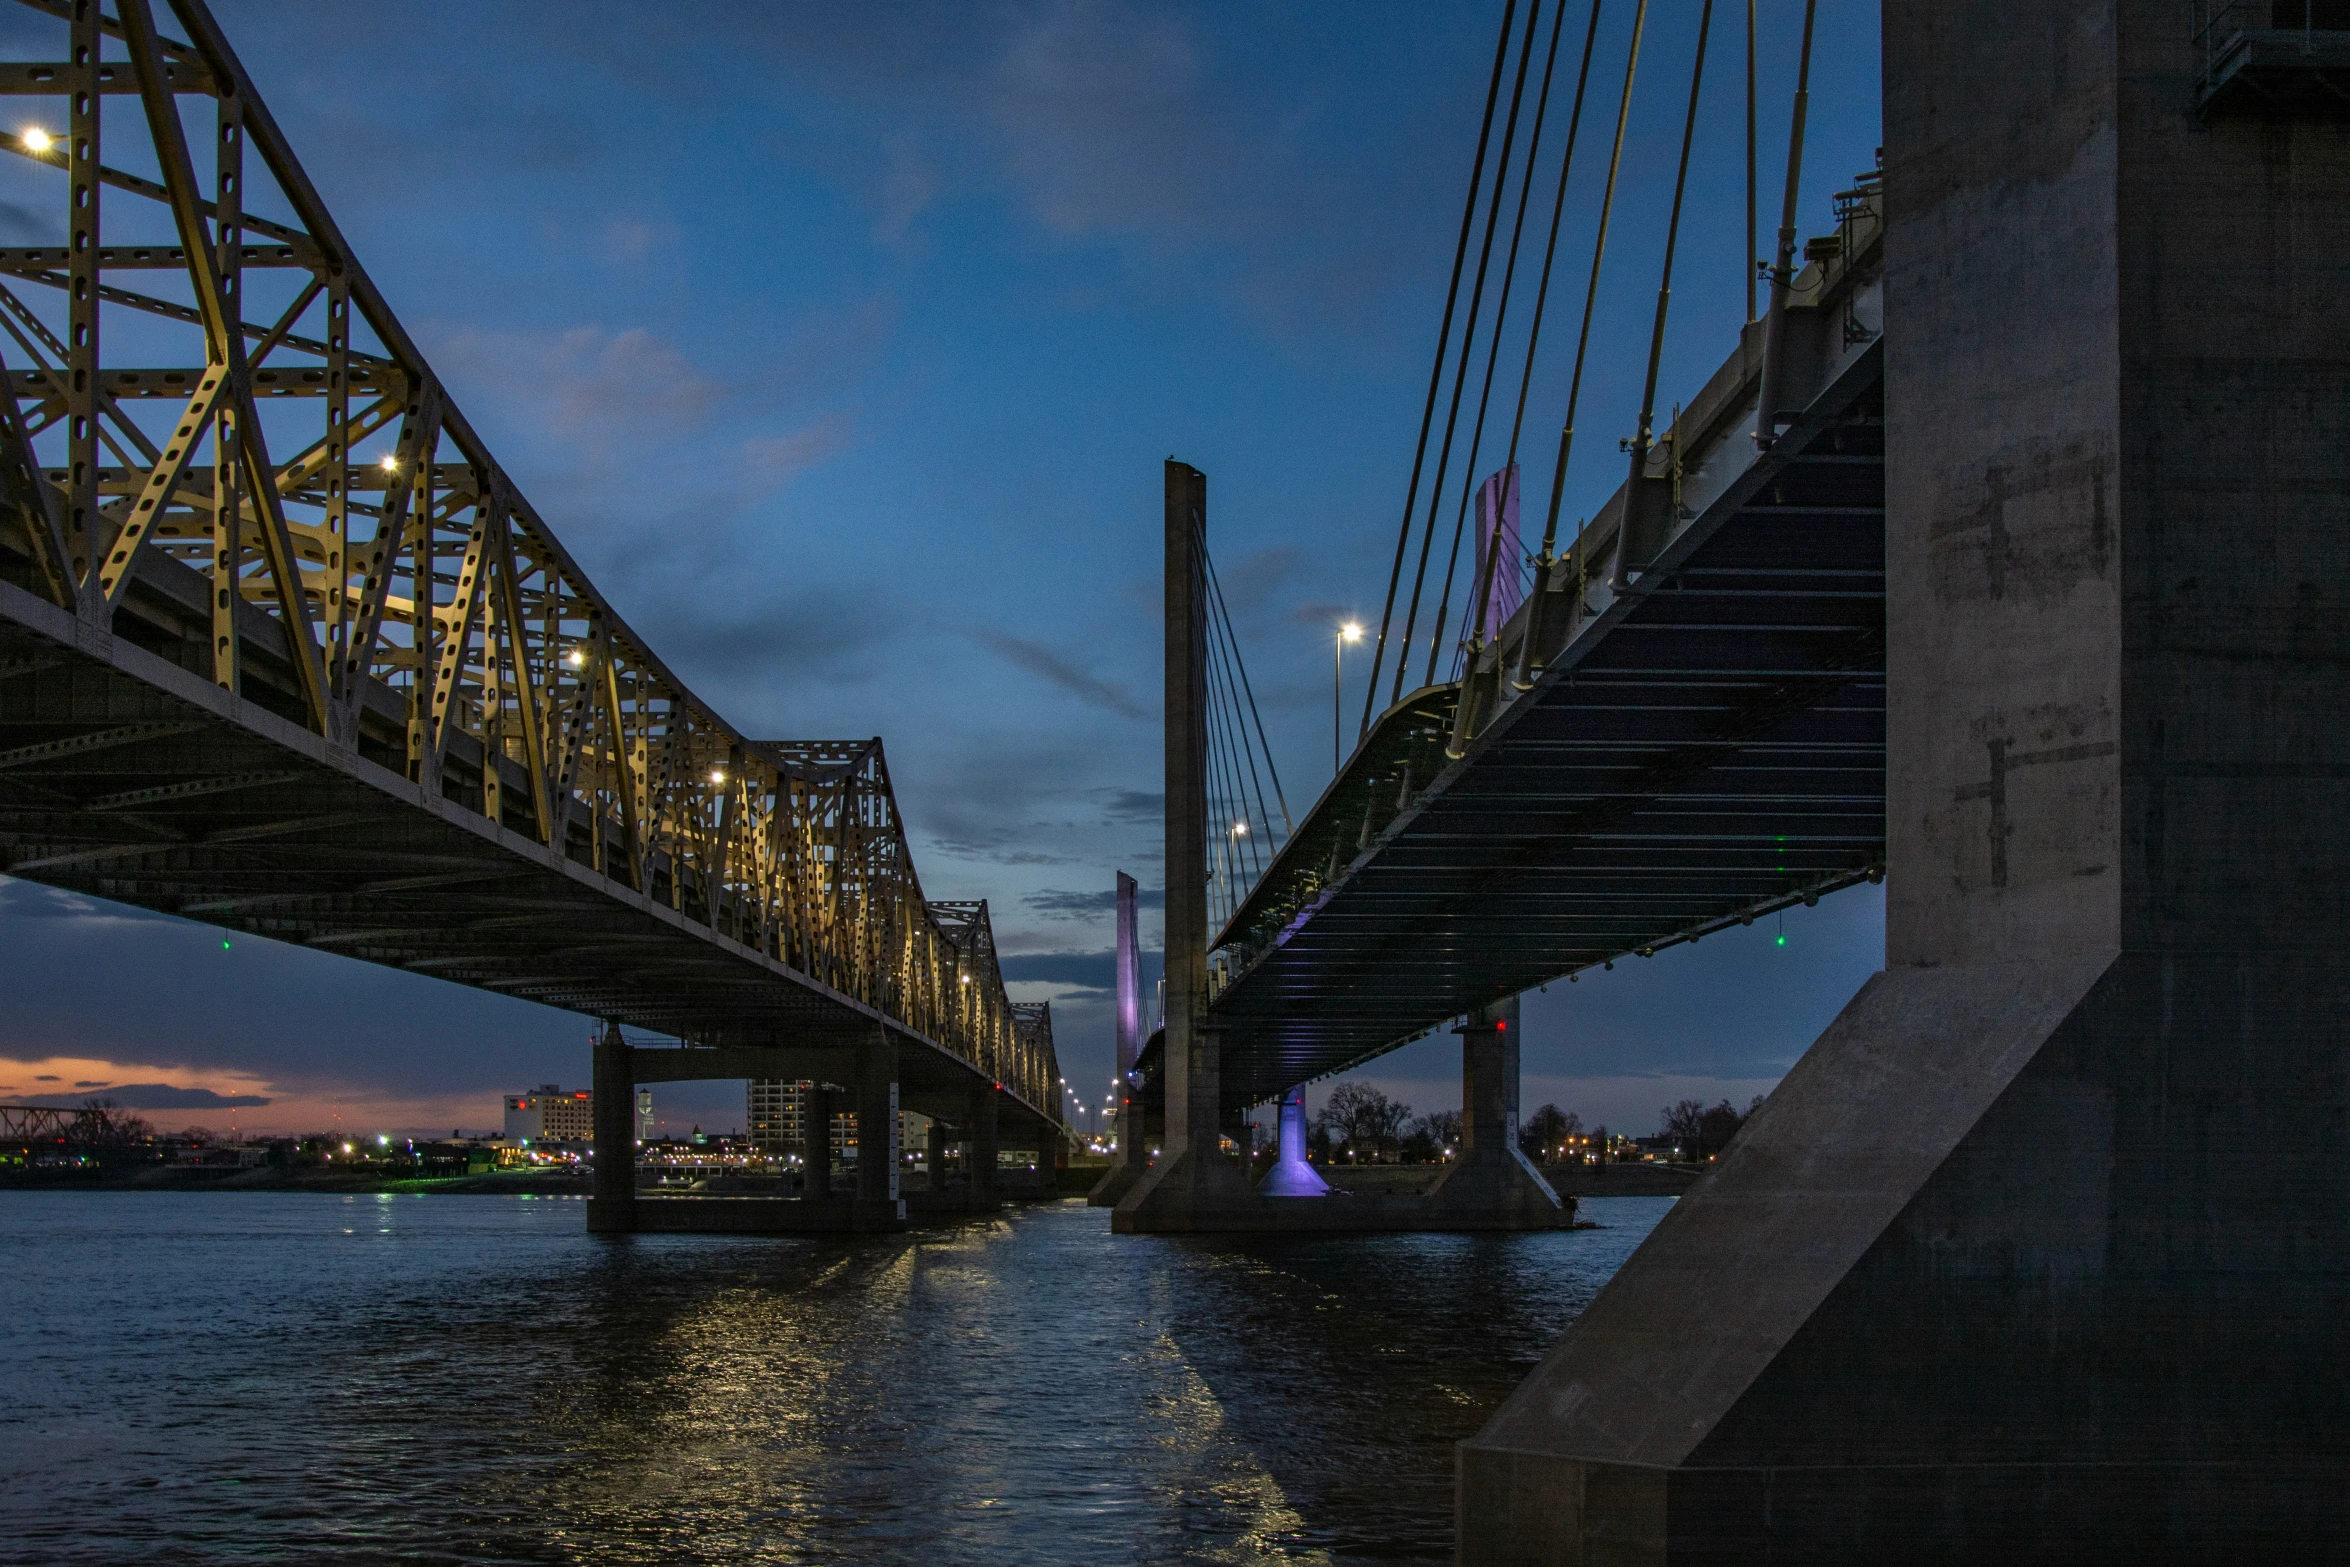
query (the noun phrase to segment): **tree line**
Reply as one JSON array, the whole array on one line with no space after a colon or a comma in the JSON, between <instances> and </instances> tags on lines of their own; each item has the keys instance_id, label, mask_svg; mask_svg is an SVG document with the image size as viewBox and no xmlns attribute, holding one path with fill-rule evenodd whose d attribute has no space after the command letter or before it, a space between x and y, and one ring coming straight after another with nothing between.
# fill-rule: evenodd
<instances>
[{"instance_id":1,"label":"tree line","mask_svg":"<svg viewBox=\"0 0 2350 1567\"><path fill-rule=\"evenodd\" d=\"M1308 1120L1309 1154L1320 1162L1429 1162L1456 1154L1462 1142L1462 1113L1454 1109L1415 1116L1410 1105L1365 1082L1347 1078L1334 1086L1322 1110ZM1578 1115L1547 1102L1520 1121L1520 1150L1538 1162L1635 1157L1633 1139L1610 1132L1604 1124L1586 1130ZM1758 1094L1742 1112L1725 1099L1711 1106L1691 1098L1663 1108L1659 1135L1670 1143L1667 1157L1698 1163L1719 1155L1763 1101Z\"/></svg>"}]
</instances>

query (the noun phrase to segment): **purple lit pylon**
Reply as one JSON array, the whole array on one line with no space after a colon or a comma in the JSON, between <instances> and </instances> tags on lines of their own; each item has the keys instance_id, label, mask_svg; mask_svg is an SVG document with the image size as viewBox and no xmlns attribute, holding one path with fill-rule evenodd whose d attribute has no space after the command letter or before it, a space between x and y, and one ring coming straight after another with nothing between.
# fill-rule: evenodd
<instances>
[{"instance_id":1,"label":"purple lit pylon","mask_svg":"<svg viewBox=\"0 0 2350 1567\"><path fill-rule=\"evenodd\" d=\"M1303 1085L1291 1089L1282 1099L1279 1118L1279 1158L1258 1186L1259 1195L1267 1197L1322 1197L1329 1194L1330 1188L1309 1163L1306 1156L1306 1121Z\"/></svg>"}]
</instances>

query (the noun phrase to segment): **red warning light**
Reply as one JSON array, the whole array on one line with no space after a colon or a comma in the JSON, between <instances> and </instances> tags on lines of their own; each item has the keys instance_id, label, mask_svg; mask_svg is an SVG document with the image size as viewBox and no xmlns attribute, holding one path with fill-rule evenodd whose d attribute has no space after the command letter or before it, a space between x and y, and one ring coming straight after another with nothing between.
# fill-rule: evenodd
<instances>
[{"instance_id":1,"label":"red warning light","mask_svg":"<svg viewBox=\"0 0 2350 1567\"><path fill-rule=\"evenodd\" d=\"M1506 1020L1497 1020L1495 1026L1497 1031L1506 1031L1507 1027Z\"/></svg>"}]
</instances>

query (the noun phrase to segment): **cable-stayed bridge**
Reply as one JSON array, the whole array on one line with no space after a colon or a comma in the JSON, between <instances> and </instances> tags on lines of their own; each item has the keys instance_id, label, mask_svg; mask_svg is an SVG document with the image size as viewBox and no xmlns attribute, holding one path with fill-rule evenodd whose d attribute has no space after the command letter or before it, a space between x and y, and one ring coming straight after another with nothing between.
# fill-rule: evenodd
<instances>
[{"instance_id":1,"label":"cable-stayed bridge","mask_svg":"<svg viewBox=\"0 0 2350 1567\"><path fill-rule=\"evenodd\" d=\"M1204 474L1168 473L1168 933L1163 1152L1117 1201L1126 1231L1546 1227L1539 1172L1512 1166L1514 991L1708 933L1866 877L1887 882L1886 962L1457 1458L1457 1559L1465 1563L1888 1561L2198 1562L2274 1551L2333 1560L2350 1525L2340 1382L2350 1204L2339 1179L2344 1057L2350 577L2345 565L2350 147L2339 124L2350 9L2316 0L1884 6L1882 193L1864 178L1793 268L1801 86L1768 316L1670 421L1654 421L1674 250L1703 81L1711 2L1701 7L1645 385L1620 489L1588 526L1559 538L1557 479L1530 579L1516 583L1515 457L1445 519L1456 428L1477 465L1518 241L1512 228L1493 316L1479 317L1542 7L1507 4L1458 258L1490 193L1440 440L1429 442L1448 356L1440 345L1420 450L1437 474L1425 519L1408 498L1393 582L1419 542L1409 595L1390 591L1359 750L1244 894L1211 872L1247 823L1193 558L1211 541ZM1463 1017L1466 1157L1399 1223L1293 1183L1257 1188L1229 1152L1234 1111ZM1464 536L1471 590L1445 642Z\"/></svg>"},{"instance_id":2,"label":"cable-stayed bridge","mask_svg":"<svg viewBox=\"0 0 2350 1567\"><path fill-rule=\"evenodd\" d=\"M912 863L880 740L780 741L744 734L693 693L610 605L462 412L361 265L202 0L21 0L54 27L54 55L0 72L32 125L0 137L0 151L52 170L67 242L0 254L0 871L678 1036L680 1050L605 1050L597 1081L625 1145L626 1080L758 1076L829 1081L858 1092L862 1116L902 1103L983 1139L1050 1148L1062 1134L1050 1010L1008 1002L985 903L927 899ZM860 1175L867 1199L895 1198L894 1155Z\"/></svg>"},{"instance_id":3,"label":"cable-stayed bridge","mask_svg":"<svg viewBox=\"0 0 2350 1567\"><path fill-rule=\"evenodd\" d=\"M1264 1102L1298 1081L1348 1067L1488 1003L1629 956L1643 956L1882 874L1884 845L1884 493L1879 220L1873 194L1854 205L1830 259L1813 263L1789 308L1806 354L1787 387L1794 415L1766 448L1753 441L1763 363L1759 323L1663 436L1643 478L1663 499L1645 537L1625 520L1632 487L1620 487L1453 682L1418 689L1388 709L1216 935L1208 1014L1225 1051L1222 1097L1231 1107Z\"/></svg>"}]
</instances>

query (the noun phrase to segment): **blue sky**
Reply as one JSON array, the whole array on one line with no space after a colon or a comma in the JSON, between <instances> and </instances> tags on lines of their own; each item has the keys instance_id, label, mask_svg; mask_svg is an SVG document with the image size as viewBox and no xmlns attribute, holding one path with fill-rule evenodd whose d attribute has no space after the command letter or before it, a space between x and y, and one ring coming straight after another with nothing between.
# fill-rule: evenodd
<instances>
[{"instance_id":1,"label":"blue sky","mask_svg":"<svg viewBox=\"0 0 2350 1567\"><path fill-rule=\"evenodd\" d=\"M1210 535L1293 804L1328 780L1331 622L1379 611L1481 107L1499 5L1149 6L1102 0L736 7L218 0L217 13L348 237L454 394L605 593L694 688L754 734L883 737L929 893L989 899L1022 996L1053 999L1069 1079L1097 1085L1109 1074L1108 888L1120 867L1156 884L1159 462L1176 454L1210 475ZM198 1119L225 1120L202 1096L247 1097L249 1124L493 1125L501 1091L586 1076L585 1019L177 923L0 884L12 1003L0 1026L0 1095L163 1082ZM1785 948L1750 931L1529 998L1526 1093L1644 1132L1665 1100L1767 1087L1881 958L1880 895L1856 890L1788 921ZM1566 511L1591 511L1614 485L1638 393L1698 6L1652 5ZM1694 389L1728 349L1743 311L1743 7L1719 7L1674 295L1662 400ZM1877 144L1875 5L1823 3L1801 221L1813 233ZM1610 0L1527 425L1536 451L1554 440L1631 3ZM1760 4L1765 245L1775 216L1799 3ZM1457 1056L1438 1040L1392 1055L1369 1074L1424 1109L1457 1102ZM0 243L38 242L57 230L61 183L0 169ZM664 1118L735 1125L737 1091L664 1089ZM0 32L9 58L50 57L47 36ZM1558 116L1586 12L1570 0Z\"/></svg>"}]
</instances>

